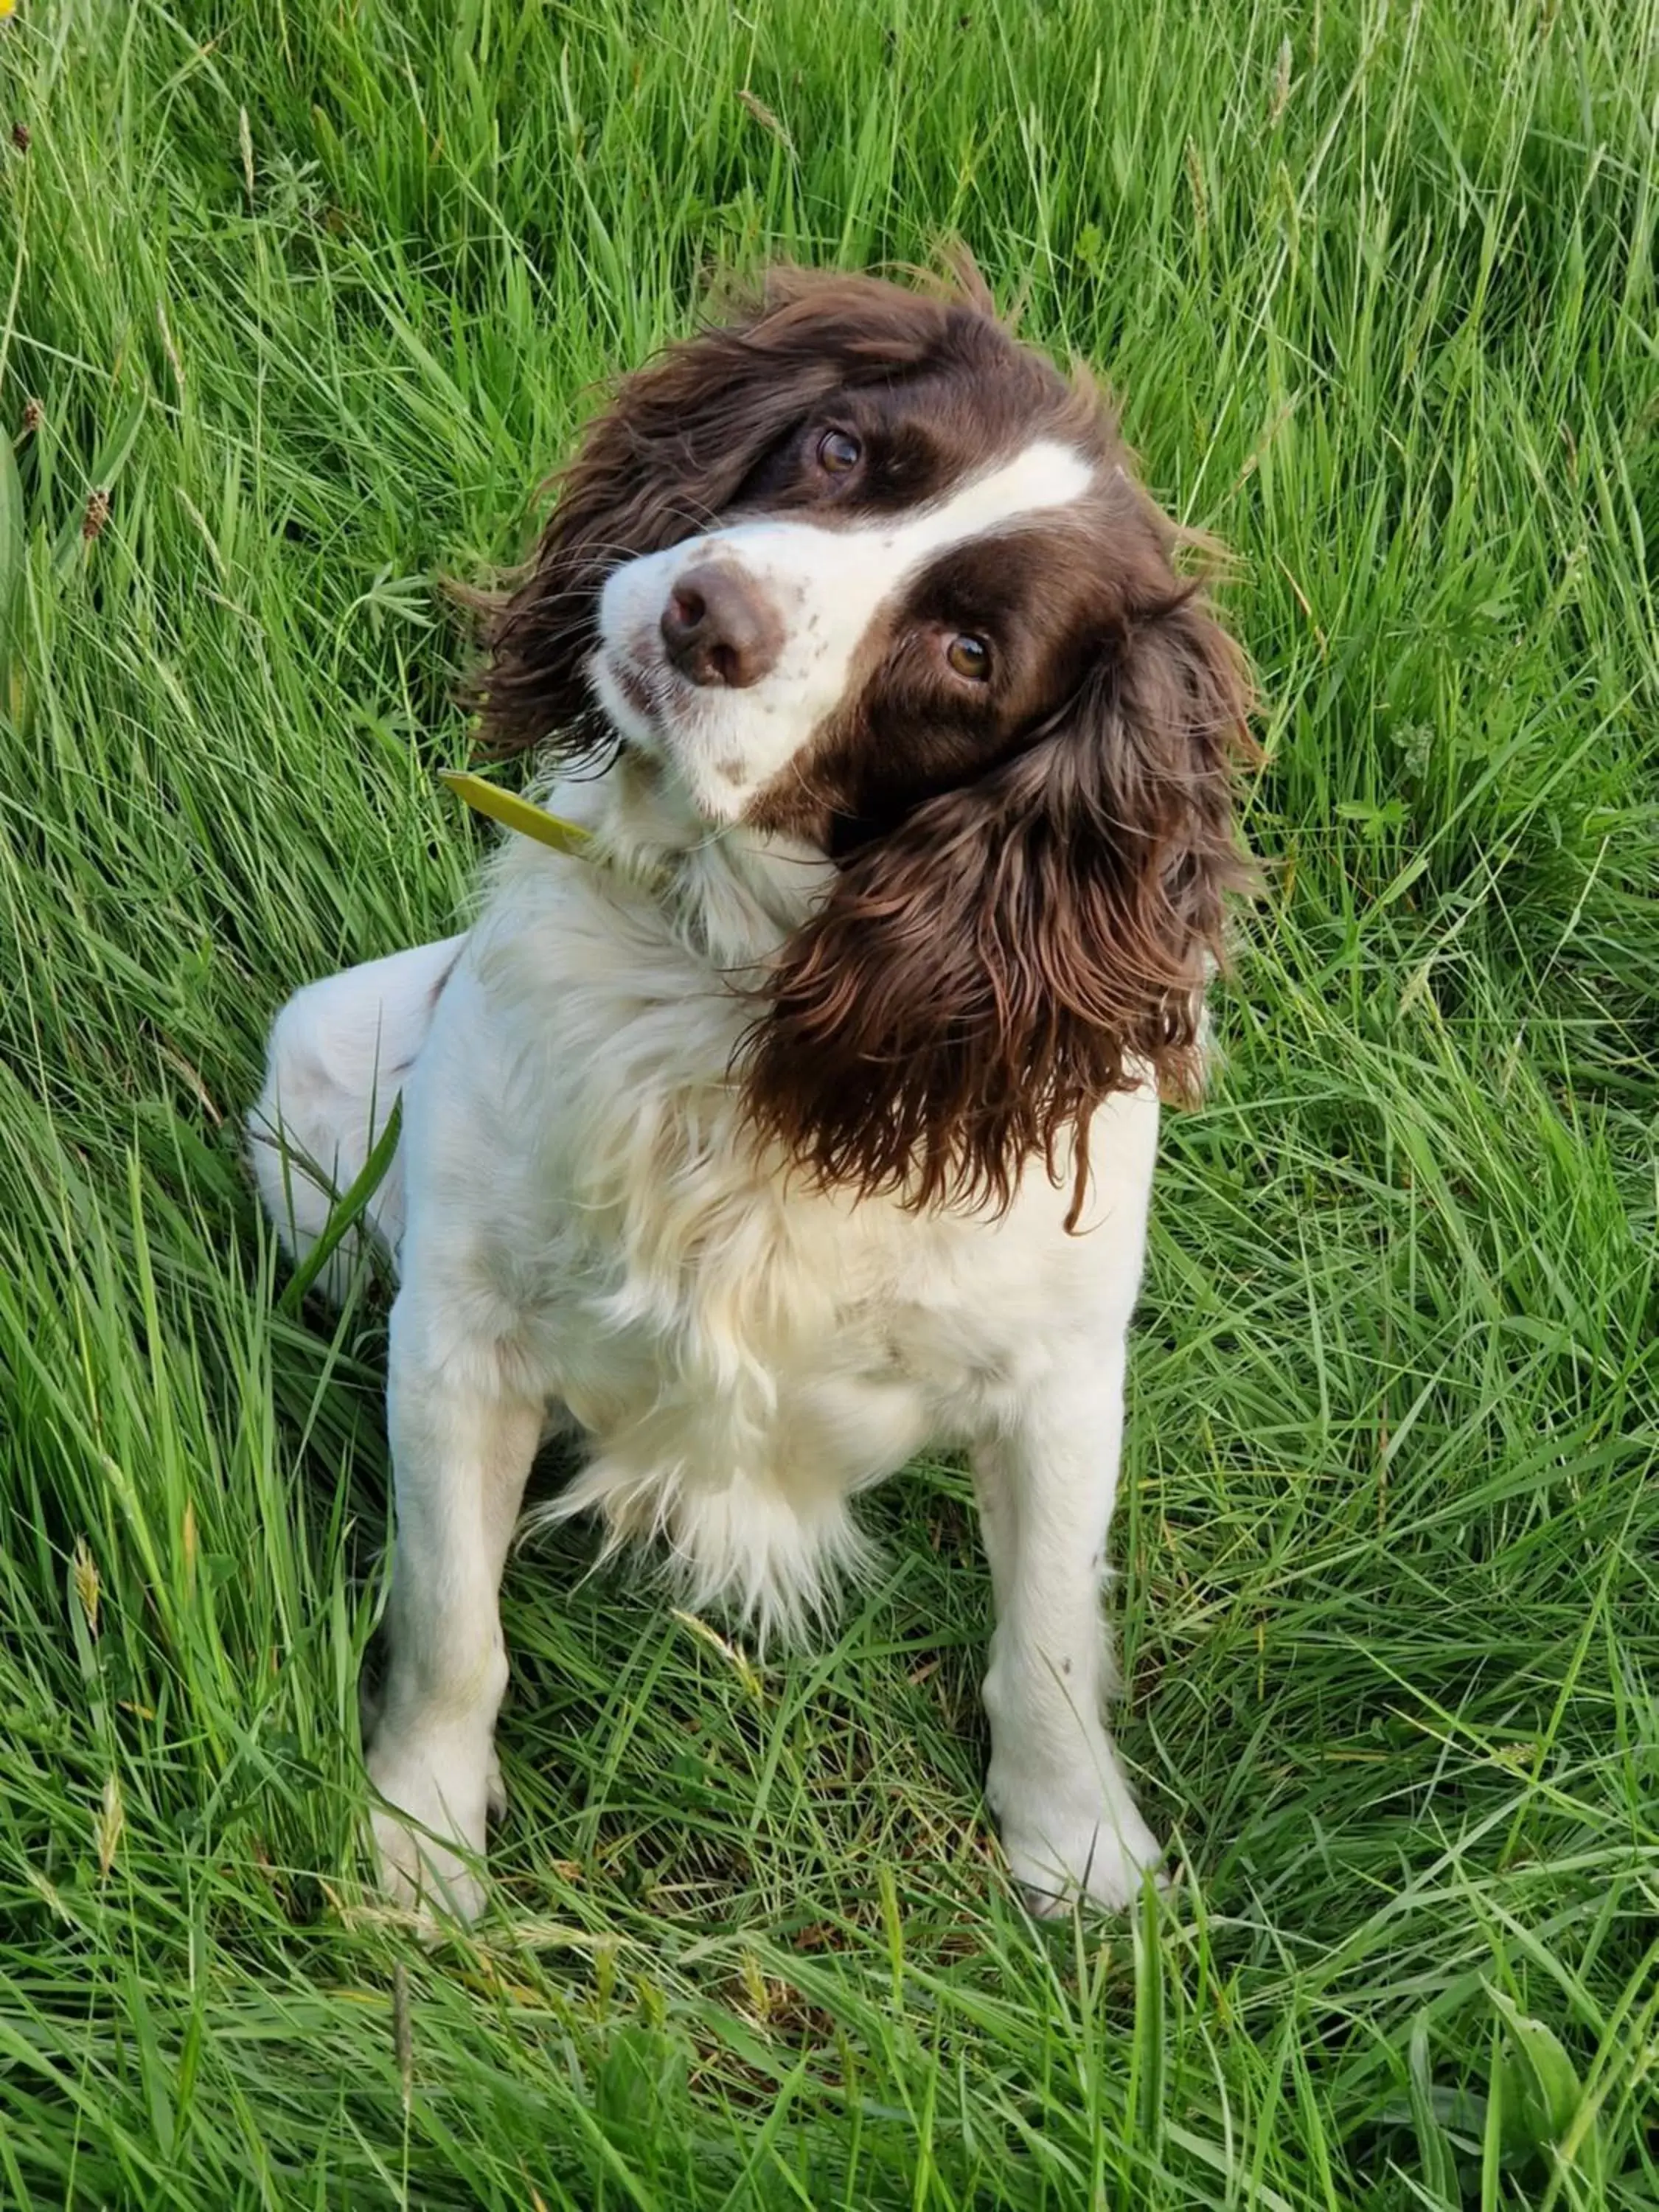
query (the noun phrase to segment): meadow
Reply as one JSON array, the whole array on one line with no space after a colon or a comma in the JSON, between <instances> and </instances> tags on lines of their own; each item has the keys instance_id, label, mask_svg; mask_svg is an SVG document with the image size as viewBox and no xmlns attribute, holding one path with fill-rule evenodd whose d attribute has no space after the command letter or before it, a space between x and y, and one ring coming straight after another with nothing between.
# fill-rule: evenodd
<instances>
[{"instance_id":1,"label":"meadow","mask_svg":"<svg viewBox=\"0 0 1659 2212\"><path fill-rule=\"evenodd\" d=\"M1659 1185L1658 11L1652 0L21 0L0 32L0 2201L20 2206L653 2208L1650 2208L1659 2201ZM238 1133L271 1010L298 981L448 928L482 843L433 777L468 757L466 631L440 583L517 556L598 381L687 326L711 274L782 254L850 265L924 262L961 237L1033 340L1098 366L1158 496L1233 549L1224 602L1259 672L1262 757L1243 808L1263 879L1216 1005L1224 1063L1209 1101L1168 1123L1115 1545L1126 1758L1184 1875L1130 1918L1032 1925L1010 1892L983 1804L977 1686L990 1595L961 1468L921 1464L871 1503L887 1565L816 1650L761 1658L568 1537L517 1556L504 1598L515 1676L501 1734L511 1799L486 1920L433 1950L378 1905L363 1858L356 1680L385 1594L384 1288L364 1279L342 1316L299 1297L255 1213Z\"/></svg>"}]
</instances>

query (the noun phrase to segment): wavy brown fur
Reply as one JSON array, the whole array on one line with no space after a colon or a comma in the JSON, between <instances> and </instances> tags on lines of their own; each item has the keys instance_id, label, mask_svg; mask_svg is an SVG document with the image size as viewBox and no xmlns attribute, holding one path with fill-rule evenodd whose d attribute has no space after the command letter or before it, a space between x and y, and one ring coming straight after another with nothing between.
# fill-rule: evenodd
<instances>
[{"instance_id":1,"label":"wavy brown fur","mask_svg":"<svg viewBox=\"0 0 1659 2212\"><path fill-rule=\"evenodd\" d=\"M846 865L824 906L786 948L770 985L770 1012L750 1035L744 1073L755 1122L824 1182L897 1193L918 1208L947 1202L1006 1207L1024 1162L1041 1156L1053 1174L1064 1133L1079 1132L1076 1194L1084 1188L1090 1115L1105 1097L1152 1078L1168 1096L1191 1097L1201 1084L1200 1023L1206 968L1220 956L1224 891L1247 880L1231 826L1231 769L1243 744L1249 695L1240 654L1194 594L1181 599L1132 636L1120 664L1103 665L1038 743L973 785L938 796Z\"/></svg>"}]
</instances>

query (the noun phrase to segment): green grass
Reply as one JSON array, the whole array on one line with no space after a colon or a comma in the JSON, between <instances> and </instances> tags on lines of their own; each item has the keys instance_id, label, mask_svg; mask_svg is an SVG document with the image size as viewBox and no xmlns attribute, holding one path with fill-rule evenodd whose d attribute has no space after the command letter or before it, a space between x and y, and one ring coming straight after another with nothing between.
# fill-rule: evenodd
<instances>
[{"instance_id":1,"label":"green grass","mask_svg":"<svg viewBox=\"0 0 1659 2212\"><path fill-rule=\"evenodd\" d=\"M204 6L27 0L2 36L1 254L0 451L0 2199L21 2205L678 2207L1652 2207L1659 2189L1659 1524L1655 1135L1659 1087L1659 306L1654 281L1659 17L1650 0L963 1L963 4L275 0ZM442 930L465 896L476 839L430 776L468 749L453 688L467 649L432 580L513 555L599 377L682 327L704 273L778 251L854 264L920 259L959 233L1035 338L1105 369L1159 495L1237 550L1229 605L1261 672L1267 762L1248 806L1268 882L1221 1007L1228 1065L1212 1103L1171 1127L1138 1343L1118 1556L1129 1760L1191 1874L1139 1923L1033 1929L1012 1904L982 1806L976 1680L990 1601L959 1470L921 1466L874 1504L891 1570L817 1654L751 1665L571 1544L514 1563L499 1905L474 1937L429 1955L377 1914L362 1875L354 1681L384 1590L383 1301L292 1314L237 1158L265 1020L297 980Z\"/></svg>"}]
</instances>

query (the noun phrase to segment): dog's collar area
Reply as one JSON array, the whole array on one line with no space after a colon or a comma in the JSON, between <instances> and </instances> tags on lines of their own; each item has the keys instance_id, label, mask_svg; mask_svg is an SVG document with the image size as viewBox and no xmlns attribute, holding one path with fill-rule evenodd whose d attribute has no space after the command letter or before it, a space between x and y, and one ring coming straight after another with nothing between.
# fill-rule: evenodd
<instances>
[{"instance_id":1,"label":"dog's collar area","mask_svg":"<svg viewBox=\"0 0 1659 2212\"><path fill-rule=\"evenodd\" d=\"M515 793L509 792L474 774L462 770L439 769L438 780L473 811L510 830L556 852L582 860L596 866L609 867L648 890L660 890L671 878L669 866L627 866L609 854L589 829L556 814Z\"/></svg>"},{"instance_id":2,"label":"dog's collar area","mask_svg":"<svg viewBox=\"0 0 1659 2212\"><path fill-rule=\"evenodd\" d=\"M793 883L781 899L781 878L769 884L739 866L708 868L701 863L726 849L713 831L689 849L617 853L603 836L470 772L440 769L437 779L471 810L548 849L580 860L650 898L720 970L732 975L772 949L805 919L817 890L816 880L802 894Z\"/></svg>"},{"instance_id":3,"label":"dog's collar area","mask_svg":"<svg viewBox=\"0 0 1659 2212\"><path fill-rule=\"evenodd\" d=\"M473 811L551 849L591 860L594 858L592 833L586 828L558 816L514 793L503 789L470 772L440 769L437 779Z\"/></svg>"}]
</instances>

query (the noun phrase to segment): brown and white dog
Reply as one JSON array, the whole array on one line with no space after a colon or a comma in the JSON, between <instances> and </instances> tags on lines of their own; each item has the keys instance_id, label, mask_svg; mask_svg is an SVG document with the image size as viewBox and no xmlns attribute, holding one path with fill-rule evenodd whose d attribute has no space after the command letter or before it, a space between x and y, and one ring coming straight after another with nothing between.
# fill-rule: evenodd
<instances>
[{"instance_id":1,"label":"brown and white dog","mask_svg":"<svg viewBox=\"0 0 1659 2212\"><path fill-rule=\"evenodd\" d=\"M691 1603L794 1628L865 1556L848 1501L929 1444L968 1450L994 1584L988 1794L1013 1873L1039 1911L1079 1893L1118 1906L1161 1856L1123 1781L1102 1715L1110 1676L1098 1605L1119 1460L1127 1331L1139 1280L1161 1090L1191 1091L1200 1073L1202 997L1237 865L1230 788L1249 704L1240 657L1173 557L1180 534L1137 486L1103 404L1007 335L971 270L953 296L785 270L726 327L703 331L629 378L586 436L526 578L495 614L479 702L496 749L552 748L549 803L593 834L586 859L509 839L465 934L311 985L277 1018L252 1150L266 1205L294 1249L310 1249L401 1094L400 1149L367 1218L398 1269L387 1393L398 1512L387 1675L368 1755L381 1865L395 1894L478 1910L487 1814L501 1804L492 1729L507 1676L496 1593L532 1457L550 1420L580 1438L583 1468L545 1514L599 1513L612 1540L658 1539Z\"/></svg>"}]
</instances>

